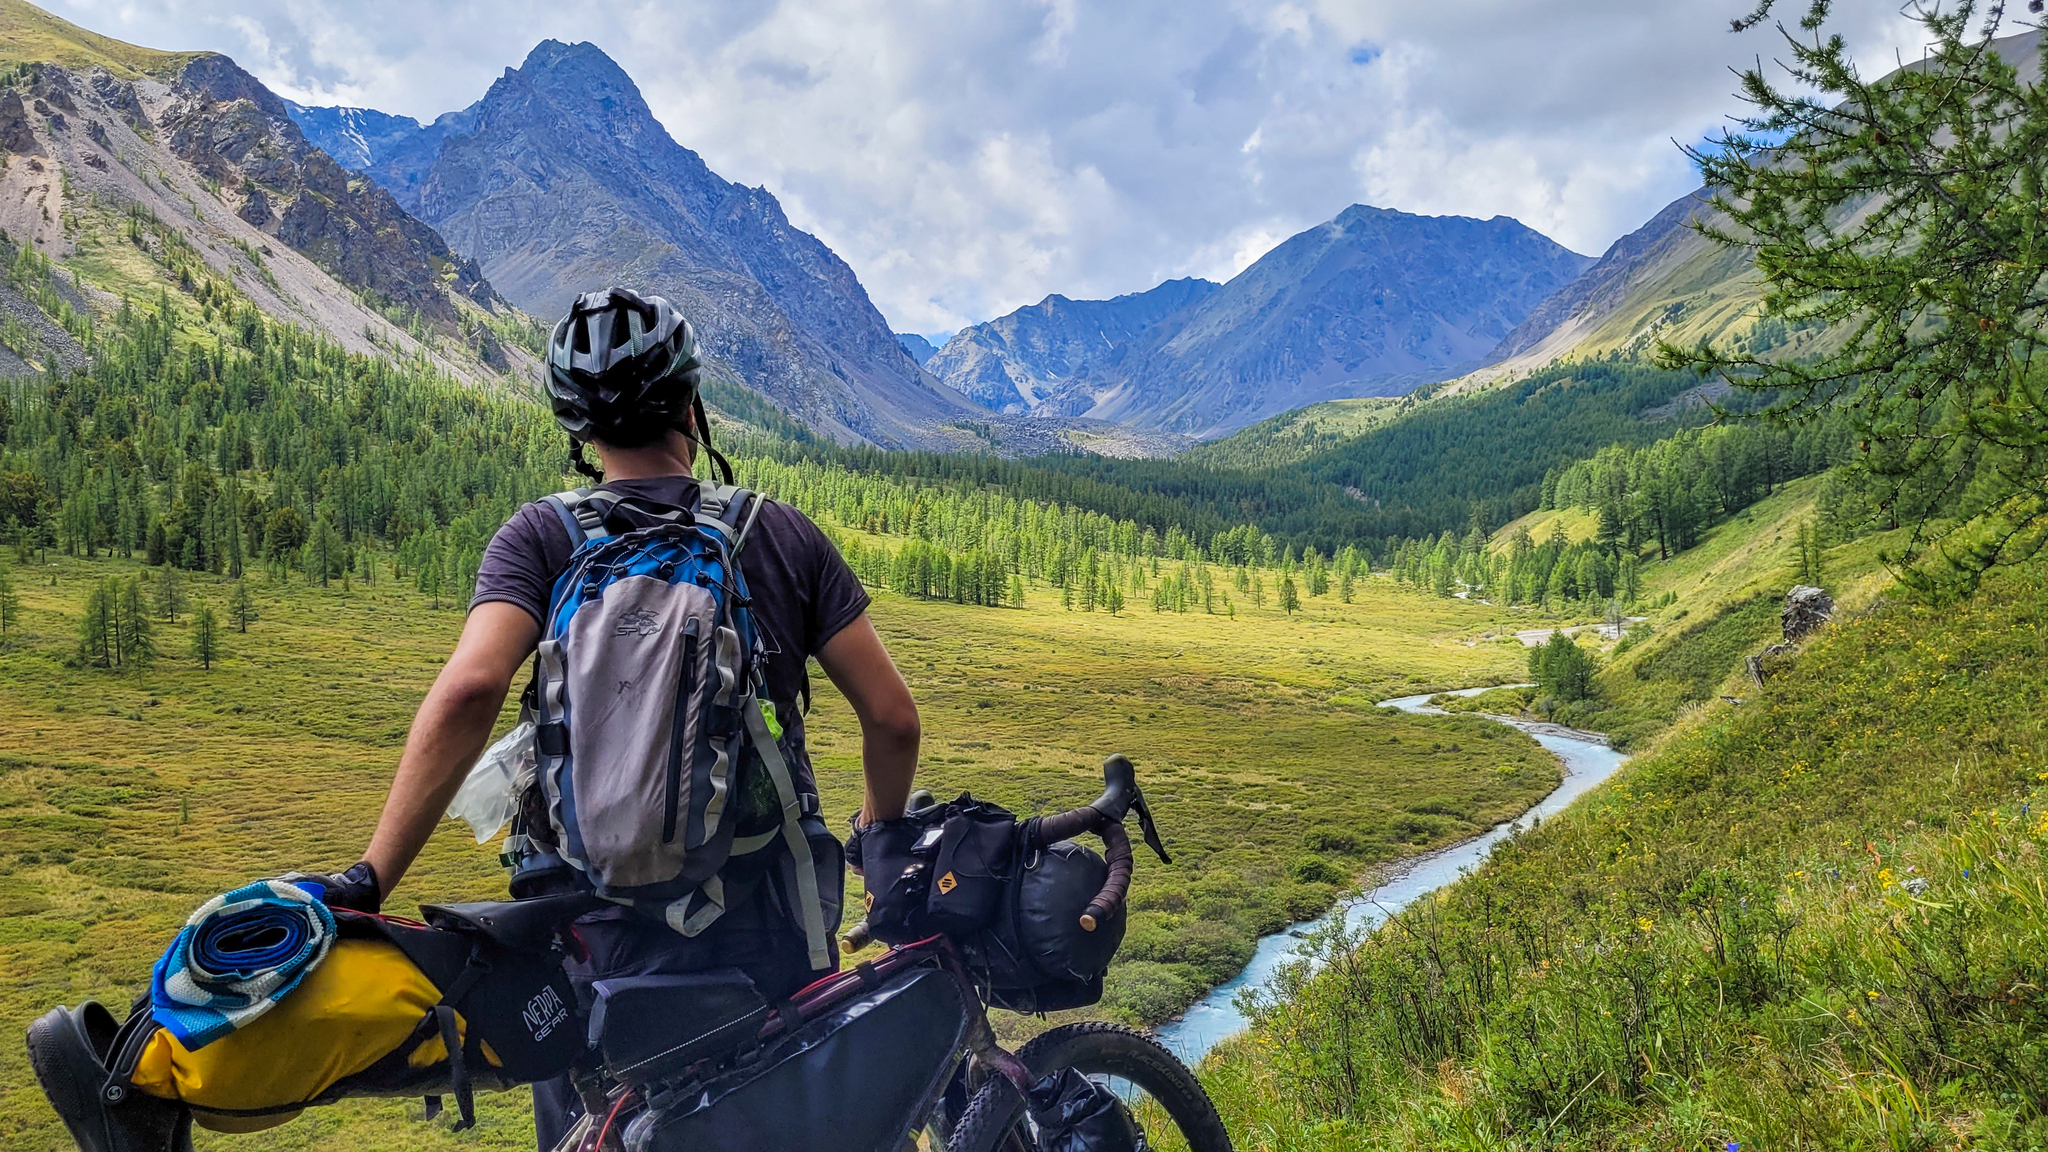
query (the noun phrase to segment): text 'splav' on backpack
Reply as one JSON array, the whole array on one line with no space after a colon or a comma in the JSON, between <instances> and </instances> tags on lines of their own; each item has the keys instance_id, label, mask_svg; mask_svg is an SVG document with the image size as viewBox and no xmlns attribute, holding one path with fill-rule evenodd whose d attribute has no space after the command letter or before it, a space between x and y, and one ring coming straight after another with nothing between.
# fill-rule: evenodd
<instances>
[{"instance_id":1,"label":"text 'splav' on backpack","mask_svg":"<svg viewBox=\"0 0 2048 1152\"><path fill-rule=\"evenodd\" d=\"M795 788L789 743L761 687L763 647L737 558L763 498L742 488L706 486L690 510L648 505L598 487L546 497L579 544L555 585L537 654L533 706L540 789L560 856L601 896L651 912L688 937L715 921L729 903L727 862L786 844L793 855L796 909L815 969L832 965L813 851L800 822L818 816L817 798ZM748 788L766 776L781 825L747 835L739 828Z\"/></svg>"}]
</instances>

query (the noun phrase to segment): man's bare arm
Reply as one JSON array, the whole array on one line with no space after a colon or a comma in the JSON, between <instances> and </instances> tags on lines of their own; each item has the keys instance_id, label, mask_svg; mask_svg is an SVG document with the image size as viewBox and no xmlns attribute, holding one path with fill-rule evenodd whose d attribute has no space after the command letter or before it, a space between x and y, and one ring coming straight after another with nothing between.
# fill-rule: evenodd
<instances>
[{"instance_id":1,"label":"man's bare arm","mask_svg":"<svg viewBox=\"0 0 2048 1152\"><path fill-rule=\"evenodd\" d=\"M486 602L471 610L460 640L416 714L384 809L364 858L370 862L387 896L397 885L439 823L464 778L483 751L514 677L539 640L540 626L524 608L501 602Z\"/></svg>"},{"instance_id":2,"label":"man's bare arm","mask_svg":"<svg viewBox=\"0 0 2048 1152\"><path fill-rule=\"evenodd\" d=\"M864 613L829 640L817 656L821 667L854 708L862 730L865 791L861 823L903 817L916 768L922 727L910 690L888 654L870 619Z\"/></svg>"}]
</instances>

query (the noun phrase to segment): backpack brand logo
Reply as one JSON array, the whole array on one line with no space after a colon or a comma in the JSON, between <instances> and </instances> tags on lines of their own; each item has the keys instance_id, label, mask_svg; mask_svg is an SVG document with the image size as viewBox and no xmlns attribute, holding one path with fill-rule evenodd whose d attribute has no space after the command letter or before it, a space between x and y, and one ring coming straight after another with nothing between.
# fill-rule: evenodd
<instances>
[{"instance_id":1,"label":"backpack brand logo","mask_svg":"<svg viewBox=\"0 0 2048 1152\"><path fill-rule=\"evenodd\" d=\"M522 1021L536 1043L543 1040L570 1016L566 1006L553 987L544 989L527 1003L522 1010Z\"/></svg>"},{"instance_id":2,"label":"backpack brand logo","mask_svg":"<svg viewBox=\"0 0 2048 1152\"><path fill-rule=\"evenodd\" d=\"M657 635L661 630L661 624L656 614L651 609L637 608L623 613L618 619L614 634L622 636L635 635L643 637Z\"/></svg>"},{"instance_id":3,"label":"backpack brand logo","mask_svg":"<svg viewBox=\"0 0 2048 1152\"><path fill-rule=\"evenodd\" d=\"M953 872L949 871L938 880L935 885L942 895L950 893L957 885L957 881Z\"/></svg>"}]
</instances>

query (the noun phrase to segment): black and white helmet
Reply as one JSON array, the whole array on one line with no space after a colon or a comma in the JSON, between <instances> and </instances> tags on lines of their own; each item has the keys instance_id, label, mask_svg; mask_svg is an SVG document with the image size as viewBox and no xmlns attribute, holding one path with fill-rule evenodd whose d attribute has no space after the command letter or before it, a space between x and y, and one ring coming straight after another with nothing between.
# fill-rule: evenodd
<instances>
[{"instance_id":1,"label":"black and white helmet","mask_svg":"<svg viewBox=\"0 0 2048 1152\"><path fill-rule=\"evenodd\" d=\"M557 422L577 442L597 440L625 448L651 442L670 428L688 429L702 368L694 329L670 302L659 296L644 297L628 289L615 287L579 296L568 313L554 328L549 343L544 384Z\"/></svg>"}]
</instances>

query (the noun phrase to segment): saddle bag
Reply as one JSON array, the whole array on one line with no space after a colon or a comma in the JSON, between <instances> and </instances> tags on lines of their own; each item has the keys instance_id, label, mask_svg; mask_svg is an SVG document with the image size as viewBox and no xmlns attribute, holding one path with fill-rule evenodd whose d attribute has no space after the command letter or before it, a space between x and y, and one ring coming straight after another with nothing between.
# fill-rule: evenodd
<instances>
[{"instance_id":1,"label":"saddle bag","mask_svg":"<svg viewBox=\"0 0 2048 1152\"><path fill-rule=\"evenodd\" d=\"M284 1123L306 1107L358 1096L425 1096L434 1112L442 1095L456 1096L462 1127L473 1121L472 1092L504 1089L557 1076L585 1051L584 1029L559 953L511 949L454 920L445 928L335 909L337 937L324 960L308 971L300 984L263 1015L193 1051L154 1021L145 1005L134 1012L115 1040L108 1062L114 1075L147 1095L184 1102L201 1126L228 1132L254 1131Z\"/></svg>"},{"instance_id":2,"label":"saddle bag","mask_svg":"<svg viewBox=\"0 0 2048 1152\"><path fill-rule=\"evenodd\" d=\"M623 1136L627 1152L787 1152L792 1149L832 1148L853 1152L896 1152L952 1079L968 1019L957 982L944 971L922 966L879 981L871 991L769 1043L759 1054L710 1079L686 1078L648 1088L649 1108L628 1125Z\"/></svg>"}]
</instances>

